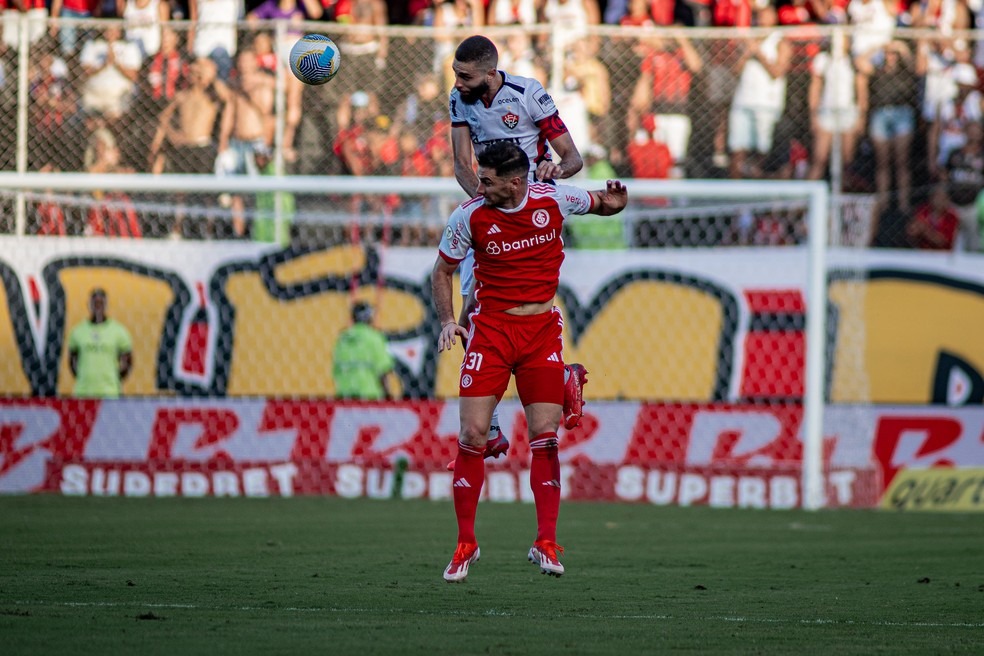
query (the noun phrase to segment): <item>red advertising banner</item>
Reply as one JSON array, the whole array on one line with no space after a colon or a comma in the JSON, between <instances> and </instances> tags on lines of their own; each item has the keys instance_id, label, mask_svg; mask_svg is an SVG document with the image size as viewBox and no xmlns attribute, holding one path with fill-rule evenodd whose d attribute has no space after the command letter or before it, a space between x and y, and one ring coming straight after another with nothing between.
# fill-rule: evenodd
<instances>
[{"instance_id":1,"label":"red advertising banner","mask_svg":"<svg viewBox=\"0 0 984 656\"><path fill-rule=\"evenodd\" d=\"M281 496L323 494L357 497L450 498L451 475L444 467L452 457L458 429L457 402L366 403L275 399L128 399L105 401L24 398L0 400L0 492L53 492L71 495L175 496ZM801 506L800 474L802 408L797 404L662 404L612 402L591 404L579 428L560 432L564 498L728 507L793 508ZM984 408L828 406L825 416L824 467L827 506L873 507L896 472L908 468L984 466ZM508 457L489 463L485 496L492 501L530 501L525 417L516 401L500 405L501 426L513 444Z\"/></svg>"}]
</instances>

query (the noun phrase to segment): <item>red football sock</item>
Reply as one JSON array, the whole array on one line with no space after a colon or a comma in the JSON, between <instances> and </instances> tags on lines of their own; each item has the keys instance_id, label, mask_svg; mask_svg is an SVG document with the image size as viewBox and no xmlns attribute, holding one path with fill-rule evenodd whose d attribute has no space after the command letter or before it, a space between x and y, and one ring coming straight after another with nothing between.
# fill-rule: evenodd
<instances>
[{"instance_id":1,"label":"red football sock","mask_svg":"<svg viewBox=\"0 0 984 656\"><path fill-rule=\"evenodd\" d=\"M551 432L535 436L530 444L532 455L530 482L535 503L538 528L536 541L544 540L556 543L556 529L561 497L560 470L557 433Z\"/></svg>"},{"instance_id":2,"label":"red football sock","mask_svg":"<svg viewBox=\"0 0 984 656\"><path fill-rule=\"evenodd\" d=\"M453 498L458 527L458 543L477 543L474 530L477 508L485 478L484 447L472 447L459 442L453 477Z\"/></svg>"}]
</instances>

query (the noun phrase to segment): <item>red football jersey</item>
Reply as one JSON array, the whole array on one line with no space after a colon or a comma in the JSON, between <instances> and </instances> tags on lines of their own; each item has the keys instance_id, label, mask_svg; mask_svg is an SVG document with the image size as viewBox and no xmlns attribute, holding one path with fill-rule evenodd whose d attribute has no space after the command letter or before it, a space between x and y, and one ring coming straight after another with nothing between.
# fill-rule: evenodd
<instances>
[{"instance_id":1,"label":"red football jersey","mask_svg":"<svg viewBox=\"0 0 984 656\"><path fill-rule=\"evenodd\" d=\"M571 214L585 214L593 210L591 196L587 191L571 186L534 183L529 185L527 197L519 207L511 209L487 207L482 197L473 198L459 206L452 214L439 248L441 256L448 262L457 263L464 259L470 247L475 251L476 298L483 310L500 311L528 303L541 303L551 300L555 296L564 255L561 232L563 220Z\"/></svg>"}]
</instances>

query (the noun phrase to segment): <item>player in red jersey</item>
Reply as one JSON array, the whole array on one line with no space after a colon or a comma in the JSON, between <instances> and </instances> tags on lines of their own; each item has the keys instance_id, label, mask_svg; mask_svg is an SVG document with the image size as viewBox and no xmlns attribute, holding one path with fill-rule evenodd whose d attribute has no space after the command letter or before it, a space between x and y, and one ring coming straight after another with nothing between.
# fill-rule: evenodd
<instances>
[{"instance_id":1,"label":"player in red jersey","mask_svg":"<svg viewBox=\"0 0 984 656\"><path fill-rule=\"evenodd\" d=\"M564 399L562 317L553 305L564 255L561 234L563 219L572 214L614 215L627 204L627 190L621 182L611 179L604 190L588 192L574 187L528 182L529 159L519 145L504 142L490 145L478 156L478 196L464 203L453 212L442 240L432 276L434 307L442 326L438 342L439 352L452 348L457 338L468 339L459 381L460 433L453 478L453 496L458 525L458 546L443 576L449 582L463 581L480 554L474 530L475 516L485 476L484 454L490 418L513 373L527 420L532 458L530 478L537 514L537 536L527 557L544 572L558 577L565 571L557 556L556 527L561 495L557 436ZM454 317L451 278L470 248L475 252L476 306L467 332Z\"/></svg>"},{"instance_id":2,"label":"player in red jersey","mask_svg":"<svg viewBox=\"0 0 984 656\"><path fill-rule=\"evenodd\" d=\"M464 39L456 49L452 68L455 74L455 84L449 99L455 177L464 191L472 198L478 195L478 179L473 164L474 155L493 143L508 141L519 144L531 162L530 182L570 178L581 170L584 162L566 126L560 117L553 100L537 80L513 75L497 69L498 53L495 44L485 36L476 35ZM582 387L587 381L587 372L581 364L570 364L565 369L564 426L569 429L578 425L583 411ZM458 322L466 328L473 303L470 297L474 259L470 253L460 265L461 291L464 301ZM493 412L485 457L497 457L508 452L509 442L499 428L498 412ZM552 161L550 147L561 157L560 163ZM454 470L452 461L447 469Z\"/></svg>"}]
</instances>

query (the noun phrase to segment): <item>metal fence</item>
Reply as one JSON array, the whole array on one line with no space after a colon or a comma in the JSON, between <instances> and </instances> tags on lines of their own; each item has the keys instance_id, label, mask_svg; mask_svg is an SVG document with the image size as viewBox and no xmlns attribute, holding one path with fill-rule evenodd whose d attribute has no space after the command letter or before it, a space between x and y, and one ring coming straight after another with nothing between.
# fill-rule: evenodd
<instances>
[{"instance_id":1,"label":"metal fence","mask_svg":"<svg viewBox=\"0 0 984 656\"><path fill-rule=\"evenodd\" d=\"M539 79L550 92L586 161L583 176L638 178L829 179L836 203L855 219L862 210L864 227L849 238L859 244L908 246L904 225L940 182L949 182L950 202L968 208L974 180L962 185L953 180L951 155L980 138L982 108L978 72L972 57L978 33L948 35L900 30L888 35L853 27L818 27L733 29L596 27L575 35L559 27L483 28L500 46L500 69ZM150 46L118 20L49 21L24 17L6 23L0 51L0 170L162 173L346 175L358 168L370 175L450 176L452 172L446 103L453 47L467 32L404 27L360 31L349 26L323 23L248 22L195 26L184 20L161 25ZM226 231L179 229L186 238L241 234L237 211L247 216L254 207L237 208L235 199L115 199L132 204L147 237L174 234L177 210L230 218ZM304 87L279 65L293 41L304 31L327 32L340 43L344 58L339 76L323 87ZM28 233L80 234L92 231L91 198L77 204L60 197L58 207L69 208L59 223L39 198L26 204ZM639 217L629 238L633 245L675 245L679 229L649 228L667 208L653 202L633 208ZM6 198L1 229L14 231L15 201ZM717 226L705 231L708 242L726 241L734 228ZM390 208L398 216L421 206L396 199ZM727 210L728 226L742 224L740 213ZM792 243L800 238L792 228L778 236ZM681 246L701 238L686 231Z\"/></svg>"}]
</instances>

